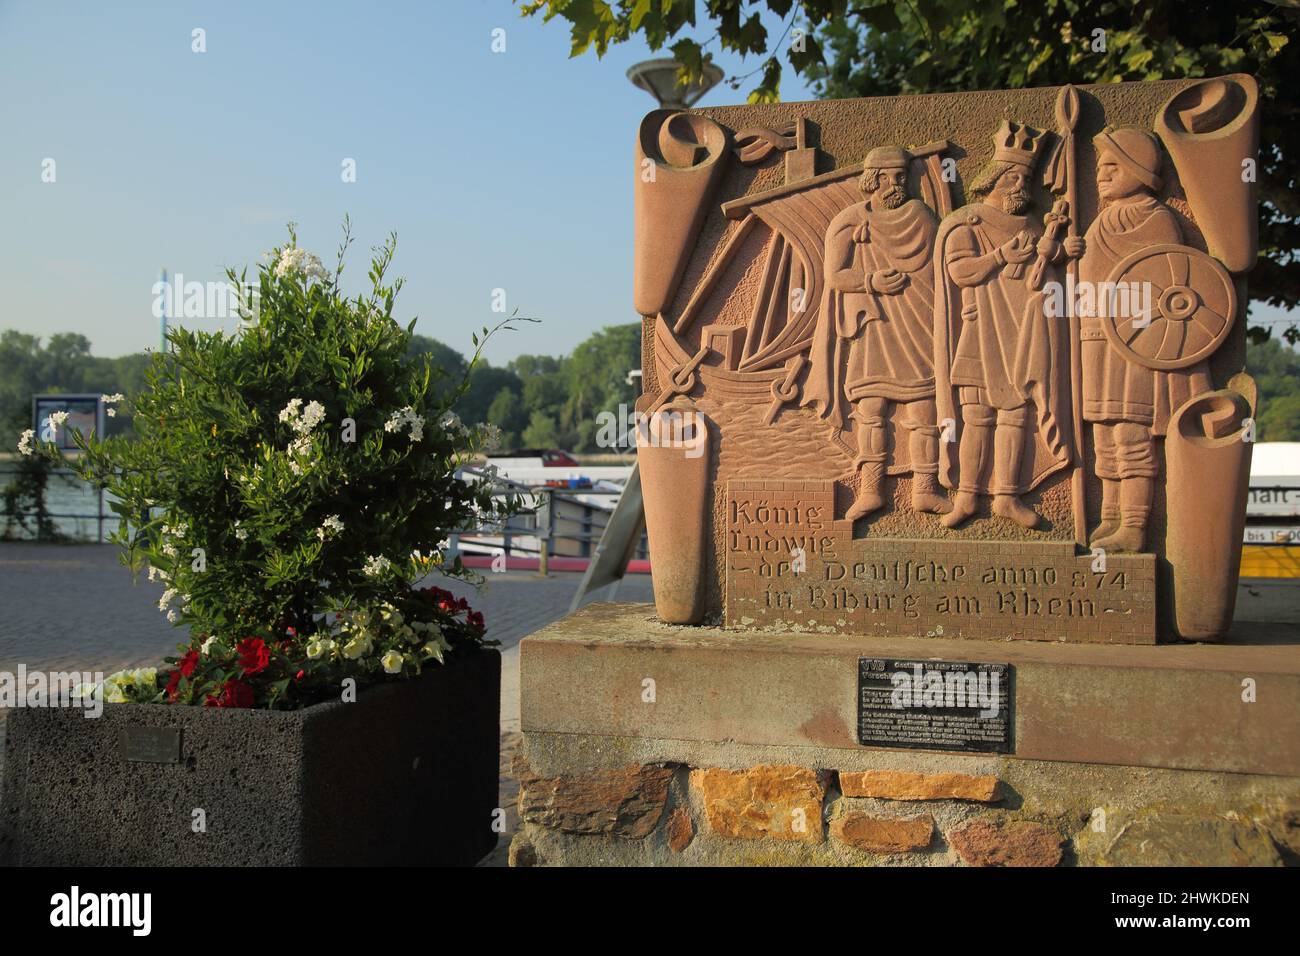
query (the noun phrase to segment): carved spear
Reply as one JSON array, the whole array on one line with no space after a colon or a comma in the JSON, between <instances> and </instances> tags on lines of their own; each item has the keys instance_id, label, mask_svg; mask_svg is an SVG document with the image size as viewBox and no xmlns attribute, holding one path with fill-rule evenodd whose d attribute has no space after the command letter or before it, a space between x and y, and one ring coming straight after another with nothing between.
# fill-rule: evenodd
<instances>
[{"instance_id":1,"label":"carved spear","mask_svg":"<svg viewBox=\"0 0 1300 956\"><path fill-rule=\"evenodd\" d=\"M1074 438L1074 464L1071 485L1075 537L1078 543L1087 546L1087 525L1083 443L1080 321L1076 310L1073 292L1078 282L1078 259L1068 259L1067 264L1068 279L1064 298L1069 329L1071 401ZM1079 216L1075 131L1081 112L1079 92L1073 85L1065 85L1056 100L1055 111L1059 141L1045 176L1045 184L1055 196L1064 197L1069 213L1067 237L1077 237Z\"/></svg>"}]
</instances>

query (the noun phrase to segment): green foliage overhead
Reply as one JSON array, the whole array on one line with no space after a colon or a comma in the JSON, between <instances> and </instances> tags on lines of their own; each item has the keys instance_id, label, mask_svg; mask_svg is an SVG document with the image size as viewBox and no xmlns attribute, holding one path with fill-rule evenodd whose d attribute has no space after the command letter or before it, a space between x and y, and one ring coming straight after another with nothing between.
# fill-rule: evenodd
<instances>
[{"instance_id":1,"label":"green foliage overhead","mask_svg":"<svg viewBox=\"0 0 1300 956\"><path fill-rule=\"evenodd\" d=\"M1248 282L1252 301L1290 309L1300 304L1300 192L1300 112L1295 81L1300 74L1300 11L1296 4L1261 0L793 0L619 0L520 0L522 14L569 22L574 56L593 49L600 56L612 45L640 35L654 51L667 46L682 64L681 83L698 78L714 47L760 58L750 102L778 100L783 69L790 68L810 81L819 96L829 98L1200 77L1237 72L1252 73L1260 83L1262 109L1260 189L1262 208L1260 259ZM756 16L764 8L783 24L781 35L770 35ZM1300 331L1292 323L1283 331L1290 342L1300 340ZM1266 338L1268 327L1254 326L1252 338Z\"/></svg>"}]
</instances>

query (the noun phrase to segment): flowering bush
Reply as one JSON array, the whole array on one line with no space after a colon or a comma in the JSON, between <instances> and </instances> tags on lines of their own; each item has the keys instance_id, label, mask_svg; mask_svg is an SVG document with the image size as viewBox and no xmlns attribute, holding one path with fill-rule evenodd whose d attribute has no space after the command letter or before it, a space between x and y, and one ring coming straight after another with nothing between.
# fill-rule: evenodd
<instances>
[{"instance_id":1,"label":"flowering bush","mask_svg":"<svg viewBox=\"0 0 1300 956\"><path fill-rule=\"evenodd\" d=\"M396 239L375 250L369 295L348 299L339 291L347 234L333 275L298 244L291 226L289 244L273 250L258 271L259 306L235 335L170 330L170 351L154 356L146 390L130 403L135 436L106 438L73 435L81 454L69 463L86 479L113 492L124 562L166 585L158 609L192 636L158 676L157 700L221 707L297 707L338 695L344 678L364 682L415 676L430 662L486 642L482 616L445 591L412 586L432 571L469 578L459 561L445 563L440 550L451 532L504 518L520 509L517 498L494 498L489 484L463 481L456 471L492 440L491 426L464 427L451 410L469 378L445 388L428 356L408 357L412 324L402 328L391 316L401 280L385 283ZM24 434L20 451L58 457L58 451ZM229 273L232 284L242 286L246 276Z\"/></svg>"}]
</instances>

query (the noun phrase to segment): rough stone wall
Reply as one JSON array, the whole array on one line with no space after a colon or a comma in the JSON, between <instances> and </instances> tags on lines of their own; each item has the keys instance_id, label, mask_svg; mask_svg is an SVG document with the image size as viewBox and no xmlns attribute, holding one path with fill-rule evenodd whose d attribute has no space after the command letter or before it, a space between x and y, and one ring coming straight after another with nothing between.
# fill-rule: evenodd
<instances>
[{"instance_id":1,"label":"rough stone wall","mask_svg":"<svg viewBox=\"0 0 1300 956\"><path fill-rule=\"evenodd\" d=\"M616 738L526 733L514 768L520 782L520 828L510 849L511 865L648 865L1005 866L1175 865L1276 866L1300 864L1300 782L1294 778L903 753L882 753L873 769L849 770L781 761L791 756L783 748L727 747L724 767L678 763L622 763L639 747Z\"/></svg>"}]
</instances>

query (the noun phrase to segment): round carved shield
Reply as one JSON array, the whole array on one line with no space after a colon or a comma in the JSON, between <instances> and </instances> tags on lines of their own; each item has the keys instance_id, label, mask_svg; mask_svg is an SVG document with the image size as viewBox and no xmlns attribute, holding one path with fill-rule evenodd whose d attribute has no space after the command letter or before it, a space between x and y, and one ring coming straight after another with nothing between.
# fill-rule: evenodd
<instances>
[{"instance_id":1,"label":"round carved shield","mask_svg":"<svg viewBox=\"0 0 1300 956\"><path fill-rule=\"evenodd\" d=\"M1217 260L1193 248L1175 244L1162 244L1141 249L1117 263L1106 282L1106 288L1098 292L1102 328L1111 345L1128 360L1156 370L1173 370L1190 366L1212 355L1230 334L1236 311L1236 292L1230 275Z\"/></svg>"}]
</instances>

